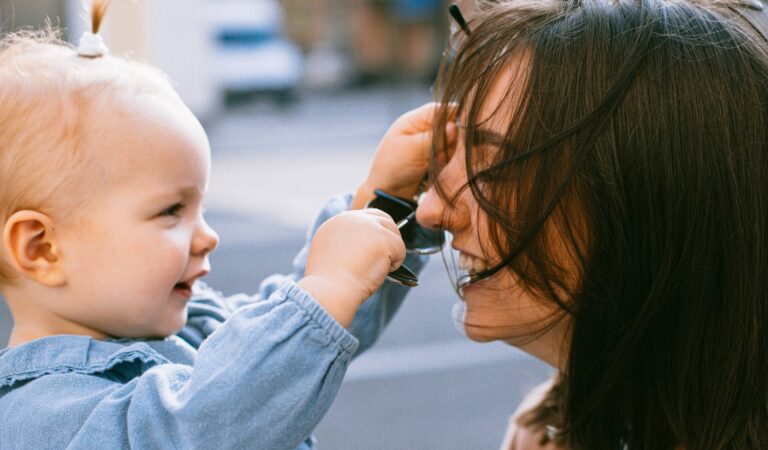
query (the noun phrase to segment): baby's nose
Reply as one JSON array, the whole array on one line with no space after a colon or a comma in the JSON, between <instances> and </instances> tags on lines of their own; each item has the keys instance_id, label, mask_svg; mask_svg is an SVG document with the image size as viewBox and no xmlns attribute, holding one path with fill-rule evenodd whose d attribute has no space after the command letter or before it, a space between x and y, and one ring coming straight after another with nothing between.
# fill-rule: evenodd
<instances>
[{"instance_id":1,"label":"baby's nose","mask_svg":"<svg viewBox=\"0 0 768 450\"><path fill-rule=\"evenodd\" d=\"M191 252L192 254L201 256L206 255L214 250L217 246L219 241L219 237L216 231L214 230L203 220L200 227L198 229L193 240Z\"/></svg>"}]
</instances>

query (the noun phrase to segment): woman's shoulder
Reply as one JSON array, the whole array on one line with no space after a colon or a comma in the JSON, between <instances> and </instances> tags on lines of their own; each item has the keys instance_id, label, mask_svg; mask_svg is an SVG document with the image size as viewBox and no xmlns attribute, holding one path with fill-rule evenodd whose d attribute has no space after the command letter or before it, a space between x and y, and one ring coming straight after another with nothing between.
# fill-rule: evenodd
<instances>
[{"instance_id":1,"label":"woman's shoulder","mask_svg":"<svg viewBox=\"0 0 768 450\"><path fill-rule=\"evenodd\" d=\"M552 378L538 385L531 390L522 401L515 412L510 418L506 434L502 445L501 450L567 450L566 447L558 446L551 437L552 428L543 424L539 426L529 424L523 419L544 402L554 386L556 381L555 377Z\"/></svg>"}]
</instances>

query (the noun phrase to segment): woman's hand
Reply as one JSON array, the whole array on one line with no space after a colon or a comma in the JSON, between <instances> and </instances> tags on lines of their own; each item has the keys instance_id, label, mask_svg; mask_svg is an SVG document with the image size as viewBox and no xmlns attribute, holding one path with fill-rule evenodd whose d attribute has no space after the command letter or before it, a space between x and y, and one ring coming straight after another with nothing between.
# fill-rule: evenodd
<instances>
[{"instance_id":1,"label":"woman's hand","mask_svg":"<svg viewBox=\"0 0 768 450\"><path fill-rule=\"evenodd\" d=\"M375 189L380 189L392 195L404 198L411 198L416 194L428 168L433 139L433 120L441 105L437 103L428 103L399 117L388 130L381 142L373 159L370 171L367 177L357 190L351 205L352 209L361 209L373 198ZM453 146L456 140L456 125L450 122L446 129L447 144Z\"/></svg>"}]
</instances>

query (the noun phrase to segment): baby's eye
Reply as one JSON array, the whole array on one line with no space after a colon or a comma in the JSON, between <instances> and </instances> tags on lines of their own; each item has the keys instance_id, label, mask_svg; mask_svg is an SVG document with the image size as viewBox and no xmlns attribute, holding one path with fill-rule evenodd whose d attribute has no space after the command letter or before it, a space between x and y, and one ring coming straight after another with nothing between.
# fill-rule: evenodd
<instances>
[{"instance_id":1,"label":"baby's eye","mask_svg":"<svg viewBox=\"0 0 768 450\"><path fill-rule=\"evenodd\" d=\"M171 216L176 217L180 215L180 213L184 207L184 204L183 204L179 202L163 210L159 215L162 216Z\"/></svg>"}]
</instances>

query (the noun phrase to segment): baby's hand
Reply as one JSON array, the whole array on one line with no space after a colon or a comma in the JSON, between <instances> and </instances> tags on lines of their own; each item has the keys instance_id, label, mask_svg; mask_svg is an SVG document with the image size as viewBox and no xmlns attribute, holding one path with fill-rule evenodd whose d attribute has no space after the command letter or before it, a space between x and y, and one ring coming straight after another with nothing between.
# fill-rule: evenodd
<instances>
[{"instance_id":1,"label":"baby's hand","mask_svg":"<svg viewBox=\"0 0 768 450\"><path fill-rule=\"evenodd\" d=\"M374 198L374 189L380 189L392 195L404 198L409 198L415 195L428 168L432 146L433 118L440 107L439 103L428 103L399 117L391 126L380 143L373 160L369 174L363 183L358 189L352 202L352 209L362 208L369 201ZM446 132L448 145L454 145L456 137L455 124L449 123Z\"/></svg>"},{"instance_id":2,"label":"baby's hand","mask_svg":"<svg viewBox=\"0 0 768 450\"><path fill-rule=\"evenodd\" d=\"M331 218L319 227L311 243L304 277L298 284L309 293L343 326L348 327L361 303L376 291L384 281L387 274L401 265L405 257L405 247L399 231L390 216L374 208L356 211L347 211Z\"/></svg>"}]
</instances>

